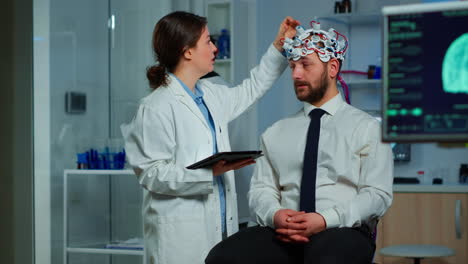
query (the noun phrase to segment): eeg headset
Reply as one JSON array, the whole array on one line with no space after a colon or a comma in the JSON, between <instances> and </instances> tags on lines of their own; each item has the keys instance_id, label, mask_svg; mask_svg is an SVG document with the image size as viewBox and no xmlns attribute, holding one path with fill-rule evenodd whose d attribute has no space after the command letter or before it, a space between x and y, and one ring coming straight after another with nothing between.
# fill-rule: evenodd
<instances>
[{"instance_id":1,"label":"eeg headset","mask_svg":"<svg viewBox=\"0 0 468 264\"><path fill-rule=\"evenodd\" d=\"M296 61L303 57L316 52L321 62L327 62L332 58L336 58L342 63L344 60L346 52L348 48L348 41L346 37L332 28L327 31L320 29L320 23L316 21L311 21L310 24L311 28L306 30L301 26L296 26L296 34L292 39L288 38L283 39L283 47L287 59ZM348 87L339 74L337 78L340 82L344 91L346 100L349 104L349 92Z\"/></svg>"}]
</instances>

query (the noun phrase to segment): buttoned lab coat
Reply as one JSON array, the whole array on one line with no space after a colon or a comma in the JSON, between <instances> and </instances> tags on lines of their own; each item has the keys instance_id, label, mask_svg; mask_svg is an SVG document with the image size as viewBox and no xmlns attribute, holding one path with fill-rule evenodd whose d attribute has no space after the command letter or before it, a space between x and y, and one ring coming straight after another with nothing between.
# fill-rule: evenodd
<instances>
[{"instance_id":1,"label":"buttoned lab coat","mask_svg":"<svg viewBox=\"0 0 468 264\"><path fill-rule=\"evenodd\" d=\"M122 132L125 139L125 146L129 162L136 172L139 183L146 189L143 204L143 213L145 248L148 263L167 264L202 263L210 249L222 239L219 193L211 169L187 170L188 165L212 155L213 147L212 136L209 125L194 101L175 78L170 76L168 85L157 89L142 100L135 117L129 124L122 125ZM231 88L201 79L198 84L204 93L204 100L214 121L218 151L230 151L228 131L228 123L239 115L266 92L285 69L288 61L271 45L259 64L251 71L250 78L245 80L238 86ZM224 174L223 178L225 185L227 234L230 235L238 231L237 202L233 170Z\"/></svg>"}]
</instances>

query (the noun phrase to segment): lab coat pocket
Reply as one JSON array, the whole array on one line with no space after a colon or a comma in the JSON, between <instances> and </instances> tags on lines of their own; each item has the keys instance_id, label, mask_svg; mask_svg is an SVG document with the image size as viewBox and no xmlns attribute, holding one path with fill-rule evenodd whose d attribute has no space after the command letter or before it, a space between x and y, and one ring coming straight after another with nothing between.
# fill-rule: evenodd
<instances>
[{"instance_id":1,"label":"lab coat pocket","mask_svg":"<svg viewBox=\"0 0 468 264\"><path fill-rule=\"evenodd\" d=\"M159 235L158 251L160 255L161 263L202 263L208 252L205 225L205 220L203 216L199 215L182 215L178 216L163 216L157 217L157 227Z\"/></svg>"}]
</instances>

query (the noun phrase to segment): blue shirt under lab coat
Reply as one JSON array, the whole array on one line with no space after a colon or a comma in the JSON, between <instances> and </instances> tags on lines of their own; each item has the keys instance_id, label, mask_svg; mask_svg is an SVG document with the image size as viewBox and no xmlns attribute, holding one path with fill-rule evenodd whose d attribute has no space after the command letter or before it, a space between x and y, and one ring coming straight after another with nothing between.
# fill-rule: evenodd
<instances>
[{"instance_id":1,"label":"blue shirt under lab coat","mask_svg":"<svg viewBox=\"0 0 468 264\"><path fill-rule=\"evenodd\" d=\"M187 93L191 96L202 113L210 128L214 144L213 145L213 154L218 152L217 148L216 139L215 127L214 122L209 111L209 110L203 100L203 91L195 84L195 93L191 90L178 78L175 75L171 74L174 78L178 80ZM218 189L220 198L221 220L222 226L222 230L223 234L226 233L226 209L224 183L221 175L213 177L216 182L217 180Z\"/></svg>"}]
</instances>

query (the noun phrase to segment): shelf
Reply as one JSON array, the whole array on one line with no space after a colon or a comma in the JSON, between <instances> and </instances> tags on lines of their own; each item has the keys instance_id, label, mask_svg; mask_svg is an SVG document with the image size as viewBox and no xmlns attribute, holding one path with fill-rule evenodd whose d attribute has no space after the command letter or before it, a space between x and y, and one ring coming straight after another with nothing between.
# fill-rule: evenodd
<instances>
[{"instance_id":1,"label":"shelf","mask_svg":"<svg viewBox=\"0 0 468 264\"><path fill-rule=\"evenodd\" d=\"M376 22L380 24L382 20L381 21L382 17L379 13L344 13L342 14L331 14L327 16L325 16L317 17L316 20L321 21L327 21L334 22L334 23L347 25L354 24L375 24Z\"/></svg>"},{"instance_id":2,"label":"shelf","mask_svg":"<svg viewBox=\"0 0 468 264\"><path fill-rule=\"evenodd\" d=\"M217 64L225 64L233 62L230 60L232 59L216 59L215 62Z\"/></svg>"},{"instance_id":3,"label":"shelf","mask_svg":"<svg viewBox=\"0 0 468 264\"><path fill-rule=\"evenodd\" d=\"M230 4L230 0L208 0L207 3L207 5L214 6L218 6L225 7Z\"/></svg>"},{"instance_id":4,"label":"shelf","mask_svg":"<svg viewBox=\"0 0 468 264\"><path fill-rule=\"evenodd\" d=\"M349 87L350 85L352 89L355 89L361 86L362 87L381 87L382 81L381 79L361 79L363 80L356 79L352 80L354 79L347 80L349 79L344 78L344 80ZM340 82L337 82L338 86L342 87Z\"/></svg>"},{"instance_id":5,"label":"shelf","mask_svg":"<svg viewBox=\"0 0 468 264\"><path fill-rule=\"evenodd\" d=\"M221 33L221 29L227 29L229 33L230 37L230 49L229 53L231 57L226 59L216 59L214 69L225 81L229 83L233 83L234 70L234 66L233 66L235 58L234 49L234 40L235 38L234 33L233 0L206 0L205 3L206 12L205 14L208 20L208 25L210 32L213 37L218 37Z\"/></svg>"},{"instance_id":6,"label":"shelf","mask_svg":"<svg viewBox=\"0 0 468 264\"><path fill-rule=\"evenodd\" d=\"M363 80L352 80L348 82L344 81L349 85L377 85L382 83L382 80L380 79L365 79Z\"/></svg>"},{"instance_id":7,"label":"shelf","mask_svg":"<svg viewBox=\"0 0 468 264\"><path fill-rule=\"evenodd\" d=\"M208 20L208 26L210 30L210 34L213 36L219 35L222 29L228 29L229 33L232 34L232 29L231 24L232 26L231 15L231 6L230 1L220 1L222 2L207 3L206 9L206 13Z\"/></svg>"},{"instance_id":8,"label":"shelf","mask_svg":"<svg viewBox=\"0 0 468 264\"><path fill-rule=\"evenodd\" d=\"M127 255L139 255L143 256L144 254L144 250L140 249L109 249L104 247L106 246L102 245L101 246L79 247L69 247L67 248L67 252L72 253L79 253L98 254Z\"/></svg>"},{"instance_id":9,"label":"shelf","mask_svg":"<svg viewBox=\"0 0 468 264\"><path fill-rule=\"evenodd\" d=\"M65 175L66 174L72 174L79 175L77 174L84 175L133 175L134 171L129 169L119 170L105 170L77 169L68 169L64 170Z\"/></svg>"}]
</instances>

